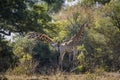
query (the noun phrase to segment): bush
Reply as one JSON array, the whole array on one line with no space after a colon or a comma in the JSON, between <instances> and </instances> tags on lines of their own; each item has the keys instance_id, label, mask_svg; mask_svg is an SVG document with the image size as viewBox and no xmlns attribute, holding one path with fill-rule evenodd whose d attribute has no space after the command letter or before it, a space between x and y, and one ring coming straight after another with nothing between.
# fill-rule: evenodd
<instances>
[{"instance_id":1,"label":"bush","mask_svg":"<svg viewBox=\"0 0 120 80\"><path fill-rule=\"evenodd\" d=\"M12 51L12 47L7 43L9 42L3 39L0 39L0 72L4 72L3 73L7 71L9 68L13 68L17 60L16 61L16 56L14 55Z\"/></svg>"},{"instance_id":2,"label":"bush","mask_svg":"<svg viewBox=\"0 0 120 80\"><path fill-rule=\"evenodd\" d=\"M41 41L34 40L32 39L28 39L25 37L23 38L21 38L17 40L14 44L13 50L14 54L18 57L19 61L19 62L18 66L14 69L14 73L20 73L18 74L24 73L28 73L26 74L32 73L36 73L36 72L40 73L45 69L42 69L46 67L47 68L46 71L49 71L49 69L54 67L54 69L56 64L55 55L57 55L52 53L55 51L51 52L53 51L49 49L51 49L49 45L45 43L44 43ZM20 70L23 69L25 70Z\"/></svg>"}]
</instances>

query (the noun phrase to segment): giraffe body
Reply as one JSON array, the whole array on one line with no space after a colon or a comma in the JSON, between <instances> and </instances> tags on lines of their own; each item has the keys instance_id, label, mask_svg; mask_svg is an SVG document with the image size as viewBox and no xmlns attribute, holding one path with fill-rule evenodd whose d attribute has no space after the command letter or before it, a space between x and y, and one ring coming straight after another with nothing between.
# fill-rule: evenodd
<instances>
[{"instance_id":1,"label":"giraffe body","mask_svg":"<svg viewBox=\"0 0 120 80\"><path fill-rule=\"evenodd\" d=\"M78 32L78 34L77 32L75 36L74 36L68 41L61 44L60 44L59 48L60 54L59 59L59 63L61 71L63 70L62 67L62 65L63 59L66 53L72 53L73 55L73 60L74 62L77 51L77 46L81 40L82 37L84 32L84 27L88 24L84 23L80 28Z\"/></svg>"}]
</instances>

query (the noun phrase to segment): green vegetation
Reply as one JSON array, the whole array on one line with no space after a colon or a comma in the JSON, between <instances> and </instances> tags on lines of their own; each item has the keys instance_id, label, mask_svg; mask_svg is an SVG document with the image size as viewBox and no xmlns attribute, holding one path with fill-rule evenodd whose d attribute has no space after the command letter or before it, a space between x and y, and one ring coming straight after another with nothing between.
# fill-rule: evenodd
<instances>
[{"instance_id":1,"label":"green vegetation","mask_svg":"<svg viewBox=\"0 0 120 80\"><path fill-rule=\"evenodd\" d=\"M32 39L28 39L25 35L29 32L34 32L43 33L49 36L54 40L52 41L58 43L56 42L62 43L69 40L72 37L77 33L81 25L85 23L86 22L88 23L86 27L84 29L84 34L80 42L77 47L78 53L76 57L75 63L67 61L69 60L68 54L65 55L64 60L64 64L63 64L65 71L70 72L73 67L76 68L72 71L75 73L86 73L86 79L84 80L95 80L97 79L96 75L89 73L98 73L98 75L105 71L109 72L114 71L119 71L120 69L120 14L120 1L118 0L82 0L82 2L77 4L77 5L72 6L65 9L62 8L62 4L64 3L64 0L43 0L38 2L38 3L33 0L29 1L25 0L6 0L2 1L2 0L0 2L0 73L19 74L53 74L58 72L58 68L59 68L58 62L59 52L56 51L49 43L45 43L39 40ZM11 42L6 39L5 36L10 36L12 32L13 33L18 36ZM95 4L98 2L98 5ZM72 0L67 0L70 1Z\"/></svg>"}]
</instances>

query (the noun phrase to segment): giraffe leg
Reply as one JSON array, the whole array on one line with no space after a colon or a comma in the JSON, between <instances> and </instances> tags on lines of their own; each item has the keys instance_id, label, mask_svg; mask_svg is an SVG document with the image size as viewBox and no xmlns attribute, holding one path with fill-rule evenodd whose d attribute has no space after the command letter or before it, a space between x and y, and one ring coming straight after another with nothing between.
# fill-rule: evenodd
<instances>
[{"instance_id":1,"label":"giraffe leg","mask_svg":"<svg viewBox=\"0 0 120 80\"><path fill-rule=\"evenodd\" d=\"M69 62L70 64L73 58L71 57L73 56L72 53L74 52L70 52L69 55Z\"/></svg>"},{"instance_id":2,"label":"giraffe leg","mask_svg":"<svg viewBox=\"0 0 120 80\"><path fill-rule=\"evenodd\" d=\"M77 60L76 59L77 49L75 48L73 52L73 61Z\"/></svg>"},{"instance_id":3,"label":"giraffe leg","mask_svg":"<svg viewBox=\"0 0 120 80\"><path fill-rule=\"evenodd\" d=\"M75 63L76 57L76 48L73 52L73 57L72 64L73 66L71 67L75 67Z\"/></svg>"},{"instance_id":4,"label":"giraffe leg","mask_svg":"<svg viewBox=\"0 0 120 80\"><path fill-rule=\"evenodd\" d=\"M59 68L62 72L63 71L63 67L62 64L63 66L63 62L64 54L66 53L60 53L59 62Z\"/></svg>"},{"instance_id":5,"label":"giraffe leg","mask_svg":"<svg viewBox=\"0 0 120 80\"><path fill-rule=\"evenodd\" d=\"M59 68L61 71L61 63L62 65L61 58L61 54L60 52L59 61Z\"/></svg>"},{"instance_id":6,"label":"giraffe leg","mask_svg":"<svg viewBox=\"0 0 120 80\"><path fill-rule=\"evenodd\" d=\"M75 52L73 52L73 61L75 61Z\"/></svg>"},{"instance_id":7,"label":"giraffe leg","mask_svg":"<svg viewBox=\"0 0 120 80\"><path fill-rule=\"evenodd\" d=\"M69 55L69 64L71 61L71 53L67 54Z\"/></svg>"}]
</instances>

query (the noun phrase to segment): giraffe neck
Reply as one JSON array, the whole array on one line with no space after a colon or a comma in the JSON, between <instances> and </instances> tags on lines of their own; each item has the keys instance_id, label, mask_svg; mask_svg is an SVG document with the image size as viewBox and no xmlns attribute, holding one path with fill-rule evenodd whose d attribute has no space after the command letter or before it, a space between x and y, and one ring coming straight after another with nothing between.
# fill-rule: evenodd
<instances>
[{"instance_id":1,"label":"giraffe neck","mask_svg":"<svg viewBox=\"0 0 120 80\"><path fill-rule=\"evenodd\" d=\"M80 28L78 32L67 42L67 45L74 45L74 46L78 45L83 36L84 32L84 28L87 24L88 23L84 23Z\"/></svg>"},{"instance_id":2,"label":"giraffe neck","mask_svg":"<svg viewBox=\"0 0 120 80\"><path fill-rule=\"evenodd\" d=\"M53 43L52 39L45 34L43 34L35 32L32 32L28 33L28 39L31 39L29 38L42 41L46 43L51 43L49 44Z\"/></svg>"}]
</instances>

